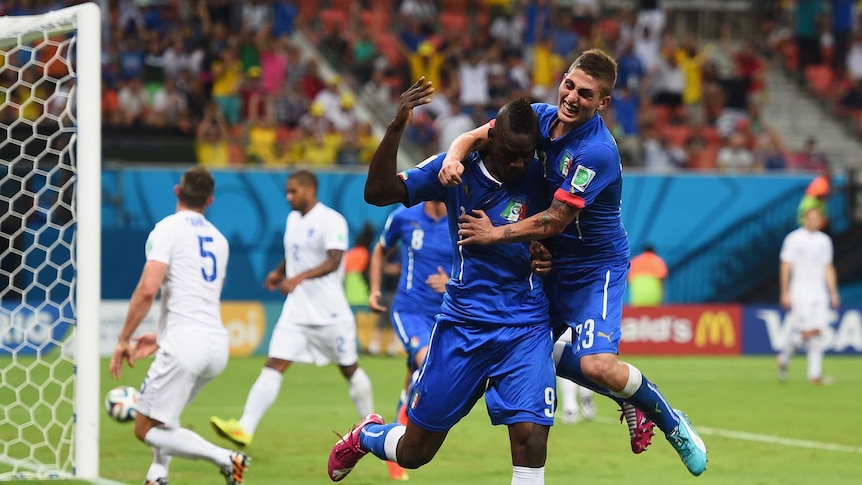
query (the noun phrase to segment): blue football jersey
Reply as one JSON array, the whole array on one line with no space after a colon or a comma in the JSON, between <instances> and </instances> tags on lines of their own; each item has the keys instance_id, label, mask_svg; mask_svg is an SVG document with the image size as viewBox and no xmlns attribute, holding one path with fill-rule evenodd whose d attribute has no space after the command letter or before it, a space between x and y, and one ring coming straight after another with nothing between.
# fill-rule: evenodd
<instances>
[{"instance_id":1,"label":"blue football jersey","mask_svg":"<svg viewBox=\"0 0 862 485\"><path fill-rule=\"evenodd\" d=\"M429 276L438 272L438 266L449 271L452 259L452 248L448 223L445 217L436 220L427 214L423 203L408 208L400 207L389 216L380 239L382 245L387 249L401 243L401 271L397 291L392 303L392 311L407 311L434 315L439 312L444 294L435 292L425 281Z\"/></svg>"},{"instance_id":2,"label":"blue football jersey","mask_svg":"<svg viewBox=\"0 0 862 485\"><path fill-rule=\"evenodd\" d=\"M449 228L452 241L452 260L451 275L440 311L454 319L477 324L508 325L532 325L546 323L548 319L548 304L540 278L535 276L531 269L528 243L458 246L458 217L477 209L484 211L495 226L516 222L547 208L541 166L534 161L518 181L511 183L500 183L490 175L479 153L472 152L465 166L461 184L455 187L443 187L436 176L442 166L444 154L433 156L411 169L400 174L407 188L410 206L426 200L444 201L447 207Z\"/></svg>"},{"instance_id":3,"label":"blue football jersey","mask_svg":"<svg viewBox=\"0 0 862 485\"><path fill-rule=\"evenodd\" d=\"M581 210L577 218L558 236L547 243L554 256L554 269L563 271L568 267L603 266L609 264L626 264L630 258L628 238L621 219L622 169L619 153L615 140L598 114L582 126L558 139L552 139L550 133L552 125L557 118L557 106L536 102L532 107L538 115L542 137L538 150L539 158L544 168L549 200L554 198Z\"/></svg>"}]
</instances>

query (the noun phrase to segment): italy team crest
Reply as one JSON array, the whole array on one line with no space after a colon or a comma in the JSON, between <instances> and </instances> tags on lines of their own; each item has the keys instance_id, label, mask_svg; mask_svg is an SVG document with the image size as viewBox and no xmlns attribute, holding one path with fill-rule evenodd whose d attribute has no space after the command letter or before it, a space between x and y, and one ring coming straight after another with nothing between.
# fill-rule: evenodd
<instances>
[{"instance_id":1,"label":"italy team crest","mask_svg":"<svg viewBox=\"0 0 862 485\"><path fill-rule=\"evenodd\" d=\"M564 178L568 177L573 161L573 157L570 151L566 151L563 156L560 162L559 167L559 171L562 175L563 179Z\"/></svg>"},{"instance_id":2,"label":"italy team crest","mask_svg":"<svg viewBox=\"0 0 862 485\"><path fill-rule=\"evenodd\" d=\"M509 222L516 222L524 218L526 213L526 202L519 198L512 198L509 202L501 214L500 214L503 219Z\"/></svg>"}]
</instances>

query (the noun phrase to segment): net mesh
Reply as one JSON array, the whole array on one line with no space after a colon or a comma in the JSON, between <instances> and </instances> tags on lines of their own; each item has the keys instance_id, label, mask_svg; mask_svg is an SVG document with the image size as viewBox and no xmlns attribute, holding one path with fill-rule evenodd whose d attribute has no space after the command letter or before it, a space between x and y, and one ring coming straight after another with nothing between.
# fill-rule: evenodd
<instances>
[{"instance_id":1,"label":"net mesh","mask_svg":"<svg viewBox=\"0 0 862 485\"><path fill-rule=\"evenodd\" d=\"M50 14L42 17L0 18L0 158L2 162L0 188L0 410L0 479L20 479L61 476L73 473L74 361L73 357L75 264L74 260L75 214L73 191L76 177L74 100L76 75L74 67L75 37L75 16Z\"/></svg>"}]
</instances>

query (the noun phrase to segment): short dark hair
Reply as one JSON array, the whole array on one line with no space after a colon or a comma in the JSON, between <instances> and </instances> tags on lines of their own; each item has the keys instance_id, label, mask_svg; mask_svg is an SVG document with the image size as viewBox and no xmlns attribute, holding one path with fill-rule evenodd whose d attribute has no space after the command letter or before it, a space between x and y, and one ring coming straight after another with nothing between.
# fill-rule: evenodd
<instances>
[{"instance_id":1,"label":"short dark hair","mask_svg":"<svg viewBox=\"0 0 862 485\"><path fill-rule=\"evenodd\" d=\"M610 55L599 49L589 49L576 58L569 68L568 73L577 68L581 70L598 81L602 96L606 96L610 95L615 85L617 76L617 63Z\"/></svg>"},{"instance_id":2,"label":"short dark hair","mask_svg":"<svg viewBox=\"0 0 862 485\"><path fill-rule=\"evenodd\" d=\"M505 127L508 133L513 134L538 134L538 118L530 103L527 99L522 97L509 102L502 106L498 112L495 123L495 126Z\"/></svg>"},{"instance_id":3,"label":"short dark hair","mask_svg":"<svg viewBox=\"0 0 862 485\"><path fill-rule=\"evenodd\" d=\"M186 170L181 179L177 196L179 201L186 207L199 209L204 208L209 198L213 195L215 186L214 178L206 167L198 165Z\"/></svg>"},{"instance_id":4,"label":"short dark hair","mask_svg":"<svg viewBox=\"0 0 862 485\"><path fill-rule=\"evenodd\" d=\"M303 169L293 173L289 175L288 180L294 180L300 185L314 188L316 192L318 186L318 182L317 178L315 174L308 170Z\"/></svg>"}]
</instances>

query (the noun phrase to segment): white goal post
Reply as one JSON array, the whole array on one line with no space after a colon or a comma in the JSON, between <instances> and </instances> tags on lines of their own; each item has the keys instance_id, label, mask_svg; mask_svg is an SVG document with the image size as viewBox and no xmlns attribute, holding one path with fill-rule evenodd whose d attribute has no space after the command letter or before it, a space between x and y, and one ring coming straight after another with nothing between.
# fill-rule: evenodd
<instances>
[{"instance_id":1,"label":"white goal post","mask_svg":"<svg viewBox=\"0 0 862 485\"><path fill-rule=\"evenodd\" d=\"M98 354L101 256L101 11L93 2L38 15L0 18L0 223L0 479L77 477L92 480L99 476L100 363Z\"/></svg>"}]
</instances>

